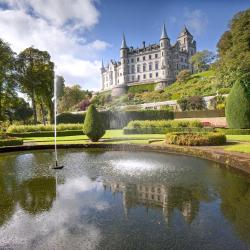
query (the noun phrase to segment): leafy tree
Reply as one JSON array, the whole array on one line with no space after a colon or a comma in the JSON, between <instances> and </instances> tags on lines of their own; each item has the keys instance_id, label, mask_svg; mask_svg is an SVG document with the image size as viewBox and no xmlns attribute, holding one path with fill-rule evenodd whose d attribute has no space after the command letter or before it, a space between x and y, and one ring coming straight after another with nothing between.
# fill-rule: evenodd
<instances>
[{"instance_id":1,"label":"leafy tree","mask_svg":"<svg viewBox=\"0 0 250 250\"><path fill-rule=\"evenodd\" d=\"M204 97L198 96L191 96L193 97L189 97L188 100L188 110L201 110L205 109L206 105L205 106L205 102L203 98Z\"/></svg>"},{"instance_id":2,"label":"leafy tree","mask_svg":"<svg viewBox=\"0 0 250 250\"><path fill-rule=\"evenodd\" d=\"M90 104L90 103L89 99L84 99L86 100L81 101L78 105L80 111L85 111L88 107Z\"/></svg>"},{"instance_id":3,"label":"leafy tree","mask_svg":"<svg viewBox=\"0 0 250 250\"><path fill-rule=\"evenodd\" d=\"M177 103L180 107L181 111L186 111L188 107L188 99L186 98L182 98L178 100L177 99Z\"/></svg>"},{"instance_id":4,"label":"leafy tree","mask_svg":"<svg viewBox=\"0 0 250 250\"><path fill-rule=\"evenodd\" d=\"M250 9L246 10L238 13L234 16L229 25L229 29L223 34L218 43L217 46L219 54L219 59L216 65L216 71L217 75L222 82L227 82L228 86L232 86L237 80L242 79L243 81L248 83L248 88L250 88L250 25Z\"/></svg>"},{"instance_id":5,"label":"leafy tree","mask_svg":"<svg viewBox=\"0 0 250 250\"><path fill-rule=\"evenodd\" d=\"M27 124L28 120L32 117L33 113L31 108L30 107L29 103L28 103L22 98L18 98L18 99L14 108L13 116L13 120L21 121L25 124Z\"/></svg>"},{"instance_id":6,"label":"leafy tree","mask_svg":"<svg viewBox=\"0 0 250 250\"><path fill-rule=\"evenodd\" d=\"M12 103L13 99L17 96L16 89L15 76L14 72L15 68L15 55L7 43L5 43L1 38L0 41L0 120L5 120L6 113Z\"/></svg>"},{"instance_id":7,"label":"leafy tree","mask_svg":"<svg viewBox=\"0 0 250 250\"><path fill-rule=\"evenodd\" d=\"M84 123L83 129L83 133L88 136L91 141L95 142L99 140L105 133L105 130L103 124L104 122L102 121L98 112L93 104L91 104L88 108Z\"/></svg>"},{"instance_id":8,"label":"leafy tree","mask_svg":"<svg viewBox=\"0 0 250 250\"><path fill-rule=\"evenodd\" d=\"M53 113L53 106L52 102L53 92L54 68L54 64L50 60L50 54L46 51L41 51L32 47L30 47L21 52L18 56L17 61L17 65L18 79L20 86L21 90L28 95L32 102L33 114L35 125L37 122L37 103L42 103L47 107L50 114L50 118L52 121Z\"/></svg>"},{"instance_id":9,"label":"leafy tree","mask_svg":"<svg viewBox=\"0 0 250 250\"><path fill-rule=\"evenodd\" d=\"M250 128L250 93L241 81L237 81L233 86L228 97L227 96L226 105L226 116L227 122L230 128L238 128L236 129L245 128Z\"/></svg>"},{"instance_id":10,"label":"leafy tree","mask_svg":"<svg viewBox=\"0 0 250 250\"><path fill-rule=\"evenodd\" d=\"M191 74L190 70L189 70L183 69L185 70L181 70L178 74L176 78L178 82L183 82L187 81L190 77L192 73Z\"/></svg>"},{"instance_id":11,"label":"leafy tree","mask_svg":"<svg viewBox=\"0 0 250 250\"><path fill-rule=\"evenodd\" d=\"M80 102L90 96L90 92L88 91L81 90L81 87L78 85L74 85L70 87L69 86L65 87L64 90L63 94L60 99L58 106L58 109L59 113L64 112L77 110L78 107L77 107Z\"/></svg>"},{"instance_id":12,"label":"leafy tree","mask_svg":"<svg viewBox=\"0 0 250 250\"><path fill-rule=\"evenodd\" d=\"M193 66L195 70L195 71L200 72L208 70L211 63L214 61L215 57L214 53L207 50L203 50L203 51L198 52L195 54L190 58L190 62Z\"/></svg>"}]
</instances>

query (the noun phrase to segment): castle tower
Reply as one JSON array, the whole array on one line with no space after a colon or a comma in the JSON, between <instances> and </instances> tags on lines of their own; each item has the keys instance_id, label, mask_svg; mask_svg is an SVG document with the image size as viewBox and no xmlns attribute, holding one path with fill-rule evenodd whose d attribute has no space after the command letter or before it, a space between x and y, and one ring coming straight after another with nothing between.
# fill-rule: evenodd
<instances>
[{"instance_id":1,"label":"castle tower","mask_svg":"<svg viewBox=\"0 0 250 250\"><path fill-rule=\"evenodd\" d=\"M102 60L102 64L100 70L101 70L101 74L102 78L101 76L102 80L102 88L103 90L105 86L104 85L104 75L105 69L103 61L103 58Z\"/></svg>"},{"instance_id":2,"label":"castle tower","mask_svg":"<svg viewBox=\"0 0 250 250\"><path fill-rule=\"evenodd\" d=\"M128 66L128 56L129 48L127 46L125 36L123 32L122 42L120 50L121 69L121 73L120 80L119 84L127 84L128 78L127 80Z\"/></svg>"},{"instance_id":3,"label":"castle tower","mask_svg":"<svg viewBox=\"0 0 250 250\"><path fill-rule=\"evenodd\" d=\"M171 51L170 40L168 36L166 31L165 24L163 24L161 36L160 41L160 48L161 66L161 74L162 84L165 85L167 85L172 80L171 67ZM163 87L165 86L161 86Z\"/></svg>"},{"instance_id":4,"label":"castle tower","mask_svg":"<svg viewBox=\"0 0 250 250\"><path fill-rule=\"evenodd\" d=\"M193 36L192 35L188 30L186 26L185 25L179 36L177 40L179 43L181 52L182 51L187 51L191 57L193 55L196 53L196 41L193 40Z\"/></svg>"}]
</instances>

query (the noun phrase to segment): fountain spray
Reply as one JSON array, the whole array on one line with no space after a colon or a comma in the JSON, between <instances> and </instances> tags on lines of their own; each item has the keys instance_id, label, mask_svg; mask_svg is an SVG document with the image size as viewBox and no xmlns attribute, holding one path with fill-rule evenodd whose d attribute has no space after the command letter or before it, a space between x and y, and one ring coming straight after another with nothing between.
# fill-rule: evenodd
<instances>
[{"instance_id":1,"label":"fountain spray","mask_svg":"<svg viewBox=\"0 0 250 250\"><path fill-rule=\"evenodd\" d=\"M55 167L54 165L53 169L62 169L64 167L63 165L59 166L58 164L57 147L57 86L60 86L62 84L61 79L60 77L56 76L54 80L54 95L53 99L54 103L54 137L55 153Z\"/></svg>"}]
</instances>

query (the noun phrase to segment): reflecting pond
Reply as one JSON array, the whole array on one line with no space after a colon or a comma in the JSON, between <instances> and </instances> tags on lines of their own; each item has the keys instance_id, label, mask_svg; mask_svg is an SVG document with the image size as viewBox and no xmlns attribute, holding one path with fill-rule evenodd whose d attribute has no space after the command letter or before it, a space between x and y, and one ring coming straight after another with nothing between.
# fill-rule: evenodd
<instances>
[{"instance_id":1,"label":"reflecting pond","mask_svg":"<svg viewBox=\"0 0 250 250\"><path fill-rule=\"evenodd\" d=\"M96 151L85 151L77 149L59 150L59 159L66 167L62 170L56 171L51 169L54 155L52 151L41 151L0 154L0 249L235 249L250 249L250 178L225 168L213 162L186 156L147 152Z\"/></svg>"}]
</instances>

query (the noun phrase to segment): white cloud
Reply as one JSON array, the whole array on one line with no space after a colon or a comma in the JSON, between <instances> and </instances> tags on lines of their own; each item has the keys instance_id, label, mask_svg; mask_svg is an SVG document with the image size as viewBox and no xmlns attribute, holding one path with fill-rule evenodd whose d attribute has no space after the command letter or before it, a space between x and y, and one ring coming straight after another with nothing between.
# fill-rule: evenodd
<instances>
[{"instance_id":1,"label":"white cloud","mask_svg":"<svg viewBox=\"0 0 250 250\"><path fill-rule=\"evenodd\" d=\"M200 10L199 9L191 10L187 8L185 8L184 11L185 24L188 26L193 33L194 35L198 36L202 35L205 31L208 23L208 20L206 14Z\"/></svg>"},{"instance_id":2,"label":"white cloud","mask_svg":"<svg viewBox=\"0 0 250 250\"><path fill-rule=\"evenodd\" d=\"M8 3L9 9L0 9L0 37L9 43L14 51L18 53L29 46L33 46L41 50L47 50L51 56L56 65L56 73L64 76L67 84L79 83L83 88L94 89L100 89L100 67L101 63L98 57L98 53L110 46L107 42L99 40L88 42L85 36L79 36L79 32L75 32L76 28L83 30L89 29L98 22L99 13L96 8L92 0L77 0L73 1L67 0L9 0L0 0L0 2ZM32 8L35 15L29 13L28 8ZM52 15L52 11L56 10L55 15ZM82 31L80 34L84 34Z\"/></svg>"}]
</instances>

